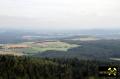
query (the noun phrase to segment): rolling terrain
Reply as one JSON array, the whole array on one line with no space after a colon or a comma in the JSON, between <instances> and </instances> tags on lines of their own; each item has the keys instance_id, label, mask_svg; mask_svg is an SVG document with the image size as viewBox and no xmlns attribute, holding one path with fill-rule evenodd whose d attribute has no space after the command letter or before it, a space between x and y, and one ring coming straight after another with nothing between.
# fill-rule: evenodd
<instances>
[{"instance_id":1,"label":"rolling terrain","mask_svg":"<svg viewBox=\"0 0 120 79\"><path fill-rule=\"evenodd\" d=\"M42 41L30 42L26 42L14 44L1 44L1 49L0 49L2 53L2 50L4 54L4 52L8 53L13 52L15 53L16 51L16 54L30 55L34 54L33 55L37 53L41 53L47 51L53 50L58 51L66 51L71 48L72 48L80 46L76 44L71 44L63 42L57 41L45 40L47 41Z\"/></svg>"},{"instance_id":2,"label":"rolling terrain","mask_svg":"<svg viewBox=\"0 0 120 79\"><path fill-rule=\"evenodd\" d=\"M101 32L100 30L98 31L94 31L94 32L89 30L88 32L82 31L81 32L77 31L73 31L73 33L69 32L55 33L48 33L40 32L42 33L36 32L32 32L34 33L27 31L18 31L13 30L9 31L4 31L0 33L1 39L0 37L0 48L1 54L11 54L12 51L14 55L15 54L18 54L22 56L22 55L29 56L42 57L59 58L72 58L85 59L102 60L102 59L106 60L110 60L110 58L120 58L120 46L119 31L105 31ZM1 38L3 38L4 36L4 39ZM12 42L13 41L15 42Z\"/></svg>"},{"instance_id":3,"label":"rolling terrain","mask_svg":"<svg viewBox=\"0 0 120 79\"><path fill-rule=\"evenodd\" d=\"M120 67L120 62L119 64L120 58L120 43L119 34L111 35L106 34L102 35L103 34L97 34L97 35L93 33L91 34L69 33L56 33L44 34L20 32L7 32L3 31L0 35L1 36L0 41L0 79L105 79L107 78L98 76L98 69L100 65L109 66L113 65L119 67ZM115 79L113 78L112 78L110 79Z\"/></svg>"}]
</instances>

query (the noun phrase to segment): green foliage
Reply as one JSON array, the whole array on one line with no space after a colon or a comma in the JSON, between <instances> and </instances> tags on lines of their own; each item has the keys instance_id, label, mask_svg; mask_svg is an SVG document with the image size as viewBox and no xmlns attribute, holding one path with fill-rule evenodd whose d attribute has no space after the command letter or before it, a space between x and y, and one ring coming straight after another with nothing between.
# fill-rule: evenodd
<instances>
[{"instance_id":1,"label":"green foliage","mask_svg":"<svg viewBox=\"0 0 120 79\"><path fill-rule=\"evenodd\" d=\"M103 64L110 64L110 63L111 62L103 62L93 61L83 60L79 60L75 58L71 59L61 59L57 58L59 59L40 58L26 57L4 56L0 56L0 79L100 79L97 76L97 69L100 63ZM114 64L115 63L111 63L112 64Z\"/></svg>"},{"instance_id":2,"label":"green foliage","mask_svg":"<svg viewBox=\"0 0 120 79\"><path fill-rule=\"evenodd\" d=\"M69 49L66 51L48 51L41 53L36 54L35 56L48 57L56 58L60 57L71 58L75 58L73 57L80 59L91 59L96 60L94 59L99 60L105 60L110 61L110 58L120 58L120 40L104 40L88 41L84 41L68 40L62 40L62 42L64 42L72 44L80 45L80 46L73 48Z\"/></svg>"}]
</instances>

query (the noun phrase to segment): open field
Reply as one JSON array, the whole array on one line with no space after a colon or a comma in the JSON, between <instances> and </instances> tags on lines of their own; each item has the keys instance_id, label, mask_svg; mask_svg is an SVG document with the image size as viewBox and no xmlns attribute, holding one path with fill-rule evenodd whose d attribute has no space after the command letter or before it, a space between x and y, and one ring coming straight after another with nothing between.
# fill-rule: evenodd
<instances>
[{"instance_id":1,"label":"open field","mask_svg":"<svg viewBox=\"0 0 120 79\"><path fill-rule=\"evenodd\" d=\"M93 37L88 36L88 37L75 38L74 38L71 40L78 41L76 40L85 41L92 41L101 40L99 38Z\"/></svg>"},{"instance_id":2,"label":"open field","mask_svg":"<svg viewBox=\"0 0 120 79\"><path fill-rule=\"evenodd\" d=\"M11 51L0 51L0 55L11 55L18 56L22 56L23 54L24 53L20 53Z\"/></svg>"},{"instance_id":3,"label":"open field","mask_svg":"<svg viewBox=\"0 0 120 79\"><path fill-rule=\"evenodd\" d=\"M26 44L11 44L9 45L5 45L4 47L8 49L16 49L19 48L17 49L22 48L27 48L31 47Z\"/></svg>"},{"instance_id":4,"label":"open field","mask_svg":"<svg viewBox=\"0 0 120 79\"><path fill-rule=\"evenodd\" d=\"M110 60L119 61L120 61L120 58L110 58Z\"/></svg>"},{"instance_id":5,"label":"open field","mask_svg":"<svg viewBox=\"0 0 120 79\"><path fill-rule=\"evenodd\" d=\"M44 52L50 50L62 51L66 51L71 48L79 46L75 44L69 44L64 42L56 41L46 41L48 42L45 41L43 42L36 42L32 43L32 42L27 44L30 46L32 47L30 48L24 49L24 51L22 52L29 53L33 53ZM24 43L26 44L28 43Z\"/></svg>"},{"instance_id":6,"label":"open field","mask_svg":"<svg viewBox=\"0 0 120 79\"><path fill-rule=\"evenodd\" d=\"M62 51L66 51L71 48L73 48L78 46L80 45L73 44L69 44L64 42L56 41L40 41L36 42L26 42L15 44L9 44L3 45L2 49L3 48L2 50L7 50L8 51L21 53L26 54L31 54L40 53L51 50ZM7 52L2 52L5 53L9 53ZM8 52L11 54L13 53Z\"/></svg>"},{"instance_id":7,"label":"open field","mask_svg":"<svg viewBox=\"0 0 120 79\"><path fill-rule=\"evenodd\" d=\"M53 50L67 51L69 49L77 46L79 45L64 43L66 42L55 41L53 42L45 42L33 44L32 47L34 49L42 51Z\"/></svg>"}]
</instances>

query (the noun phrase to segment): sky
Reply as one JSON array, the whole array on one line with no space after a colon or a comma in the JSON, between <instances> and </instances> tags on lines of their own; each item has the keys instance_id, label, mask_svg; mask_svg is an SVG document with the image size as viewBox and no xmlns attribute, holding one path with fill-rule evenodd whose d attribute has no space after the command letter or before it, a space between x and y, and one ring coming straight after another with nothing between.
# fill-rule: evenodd
<instances>
[{"instance_id":1,"label":"sky","mask_svg":"<svg viewBox=\"0 0 120 79\"><path fill-rule=\"evenodd\" d=\"M9 28L28 29L67 29L91 29L110 28L120 28L120 0L0 0L0 28Z\"/></svg>"}]
</instances>

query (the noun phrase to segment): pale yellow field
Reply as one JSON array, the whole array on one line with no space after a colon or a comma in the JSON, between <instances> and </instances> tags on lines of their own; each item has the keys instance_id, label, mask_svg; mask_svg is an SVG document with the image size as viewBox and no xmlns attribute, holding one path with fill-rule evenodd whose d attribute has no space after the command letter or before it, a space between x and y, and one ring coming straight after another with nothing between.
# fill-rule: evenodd
<instances>
[{"instance_id":1,"label":"pale yellow field","mask_svg":"<svg viewBox=\"0 0 120 79\"><path fill-rule=\"evenodd\" d=\"M0 51L0 55L9 55L20 56L24 56L22 55L24 54L11 51Z\"/></svg>"},{"instance_id":2,"label":"pale yellow field","mask_svg":"<svg viewBox=\"0 0 120 79\"><path fill-rule=\"evenodd\" d=\"M33 54L40 52L42 53L43 52L51 50L60 51L67 51L68 49L80 46L81 45L71 44L59 41L38 41L36 42L26 42L15 44L7 44L3 45L3 49L1 50L0 51L1 51L0 54L9 54L18 55Z\"/></svg>"},{"instance_id":3,"label":"pale yellow field","mask_svg":"<svg viewBox=\"0 0 120 79\"><path fill-rule=\"evenodd\" d=\"M71 40L75 40L86 41L93 41L100 40L100 39L92 37L89 37L85 38L79 38L73 39Z\"/></svg>"}]
</instances>

